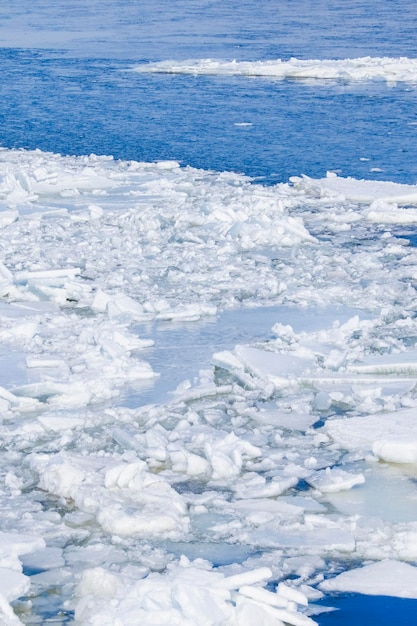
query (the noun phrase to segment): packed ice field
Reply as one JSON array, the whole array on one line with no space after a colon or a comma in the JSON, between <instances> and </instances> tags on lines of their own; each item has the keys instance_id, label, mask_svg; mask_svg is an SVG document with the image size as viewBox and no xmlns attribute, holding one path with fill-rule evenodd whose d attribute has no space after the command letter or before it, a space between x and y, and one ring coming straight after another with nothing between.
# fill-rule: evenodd
<instances>
[{"instance_id":1,"label":"packed ice field","mask_svg":"<svg viewBox=\"0 0 417 626\"><path fill-rule=\"evenodd\" d=\"M320 181L301 176L269 188L258 185L241 175L181 167L175 162L144 163L116 161L108 157L63 157L49 152L0 150L1 302L0 310L2 450L0 612L2 624L59 623L123 626L142 624L308 626L324 608L314 602L336 590L417 598L416 498L417 438L415 428L417 396L416 248L411 245L417 221L417 186L342 178L330 173ZM145 356L159 349L138 327L212 320L224 310L238 309L277 306L266 340L213 353L210 366L174 388L168 402L131 406L129 395L158 378ZM181 370L181 350L169 353ZM284 306L293 324L279 321Z\"/></svg>"}]
</instances>

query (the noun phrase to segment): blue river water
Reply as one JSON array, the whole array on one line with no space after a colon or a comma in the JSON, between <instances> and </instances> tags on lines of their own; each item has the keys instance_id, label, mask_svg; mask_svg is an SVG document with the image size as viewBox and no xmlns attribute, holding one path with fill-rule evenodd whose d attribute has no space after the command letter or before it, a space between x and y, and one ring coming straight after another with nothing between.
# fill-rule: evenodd
<instances>
[{"instance_id":1,"label":"blue river water","mask_svg":"<svg viewBox=\"0 0 417 626\"><path fill-rule=\"evenodd\" d=\"M200 168L241 172L269 185L296 175L323 176L330 169L344 176L409 183L417 182L417 84L399 84L273 80L264 78L192 76L141 74L130 71L134 64L168 59L209 58L242 60L352 58L362 56L417 56L415 29L417 6L408 0L335 0L331 2L304 0L228 0L161 0L158 4L151 0L55 0L21 0L11 11L9 2L0 0L0 62L2 70L0 108L0 147L38 149L66 154L107 154L119 159L151 161L169 159ZM351 595L331 598L330 603L341 610L316 617L321 626L362 626L370 624L414 623L417 601Z\"/></svg>"},{"instance_id":2,"label":"blue river water","mask_svg":"<svg viewBox=\"0 0 417 626\"><path fill-rule=\"evenodd\" d=\"M22 2L12 15L4 2L0 2L0 56L2 79L0 106L0 146L37 149L68 154L110 154L117 158L149 161L171 159L200 168L242 172L270 184L302 174L321 178L329 169L345 176L416 183L417 85L408 84L284 81L261 78L192 76L141 74L129 71L136 63L158 60L212 57L220 59L257 60L299 58L341 58L363 56L411 56L417 54L416 38L410 25L417 12L412 3L383 1L319 2L313 5L305 0L265 1L260 9L253 0L225 3L194 0L155 3L147 1L55 2L52 11L47 1Z\"/></svg>"}]
</instances>

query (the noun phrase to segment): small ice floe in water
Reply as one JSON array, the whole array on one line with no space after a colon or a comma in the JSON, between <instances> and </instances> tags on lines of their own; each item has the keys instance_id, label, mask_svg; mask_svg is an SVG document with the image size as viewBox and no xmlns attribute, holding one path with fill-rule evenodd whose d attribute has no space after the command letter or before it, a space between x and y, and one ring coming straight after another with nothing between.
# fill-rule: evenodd
<instances>
[{"instance_id":1,"label":"small ice floe in water","mask_svg":"<svg viewBox=\"0 0 417 626\"><path fill-rule=\"evenodd\" d=\"M405 598L417 598L417 567L411 565L403 562L392 560L382 560L382 561L343 572L334 578L330 578L326 580L319 585L320 589L327 592L333 591L348 592L353 592L371 595L384 595Z\"/></svg>"},{"instance_id":2,"label":"small ice floe in water","mask_svg":"<svg viewBox=\"0 0 417 626\"><path fill-rule=\"evenodd\" d=\"M332 493L349 489L357 485L365 483L365 477L362 473L356 474L351 473L338 468L328 468L315 472L310 476L306 477L306 481L314 488L324 493Z\"/></svg>"}]
</instances>

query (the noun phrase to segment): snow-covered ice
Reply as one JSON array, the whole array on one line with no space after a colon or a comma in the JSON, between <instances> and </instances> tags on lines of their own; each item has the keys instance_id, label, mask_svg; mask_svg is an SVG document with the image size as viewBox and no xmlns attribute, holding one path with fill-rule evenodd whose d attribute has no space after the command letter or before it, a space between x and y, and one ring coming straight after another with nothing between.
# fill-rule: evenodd
<instances>
[{"instance_id":1,"label":"snow-covered ice","mask_svg":"<svg viewBox=\"0 0 417 626\"><path fill-rule=\"evenodd\" d=\"M2 372L0 394L2 427L1 492L3 546L0 608L12 624L20 621L8 604L23 596L23 606L40 603L50 588L59 586L61 607L80 624L135 624L139 614L162 624L313 624L309 611L321 593L339 589L398 594L398 588L385 573L392 563L409 582L415 569L417 528L412 501L417 459L415 417L417 408L416 305L417 250L407 240L404 215L413 215L417 186L347 179L332 175L319 181L303 177L265 188L240 175L184 168L174 162L148 163L116 161L107 157L67 157L36 151L0 150L0 238L0 336L3 359L10 355L10 371ZM238 327L242 308L256 316L262 307L271 307L264 338L242 340L231 348L213 348L210 362L186 378L161 402L141 403L139 390L158 381L158 360L170 359L182 374L183 355L180 341L167 352L155 327L180 329L199 322L203 334L206 322L223 333L219 315L228 309ZM348 564L366 561L372 584L369 588ZM395 514L394 484L410 504ZM198 346L191 346L198 364Z\"/></svg>"}]
</instances>

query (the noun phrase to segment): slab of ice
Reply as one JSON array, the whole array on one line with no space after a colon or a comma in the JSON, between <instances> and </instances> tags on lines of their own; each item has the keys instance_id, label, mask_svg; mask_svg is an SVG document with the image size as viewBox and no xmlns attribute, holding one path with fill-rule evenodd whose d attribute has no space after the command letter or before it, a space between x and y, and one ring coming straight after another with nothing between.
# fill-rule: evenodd
<instances>
[{"instance_id":1,"label":"slab of ice","mask_svg":"<svg viewBox=\"0 0 417 626\"><path fill-rule=\"evenodd\" d=\"M392 207L388 207L382 203L406 205L412 205L417 203L417 186L383 181L359 180L350 177L344 178L329 172L326 178L318 179L312 179L306 176L300 177L292 177L291 182L296 189L302 190L309 194L327 197L342 198L349 201L372 204L376 201L382 201L378 206L380 210L380 214L384 214L384 210L388 208L388 215L392 214ZM377 214L375 210L369 215L374 222ZM416 215L412 211L410 215Z\"/></svg>"},{"instance_id":2,"label":"slab of ice","mask_svg":"<svg viewBox=\"0 0 417 626\"><path fill-rule=\"evenodd\" d=\"M342 573L334 578L323 582L318 586L324 591L330 591L353 592L371 595L383 595L407 598L417 598L417 568L406 563L392 560L385 560L348 571Z\"/></svg>"},{"instance_id":3,"label":"slab of ice","mask_svg":"<svg viewBox=\"0 0 417 626\"><path fill-rule=\"evenodd\" d=\"M406 352L398 354L386 354L382 356L369 356L361 363L354 363L347 366L347 370L359 374L366 374L391 375L389 374L407 375L413 377L417 376L417 351L410 350Z\"/></svg>"},{"instance_id":4,"label":"slab of ice","mask_svg":"<svg viewBox=\"0 0 417 626\"><path fill-rule=\"evenodd\" d=\"M417 82L417 61L411 58L369 57L361 58L334 60L301 60L294 58L288 61L276 60L252 62L238 61L225 61L208 59L177 61L165 61L135 66L134 70L143 73L156 73L224 75L262 76L283 79L283 78L342 80L366 80L381 79L390 82Z\"/></svg>"},{"instance_id":5,"label":"slab of ice","mask_svg":"<svg viewBox=\"0 0 417 626\"><path fill-rule=\"evenodd\" d=\"M366 478L365 482L359 485L354 489L335 492L327 492L324 499L343 514L352 516L357 515L370 518L377 518L396 523L413 523L417 518L417 502L416 498L413 467L401 465L388 465L384 463L369 463L363 462L357 466ZM403 554L406 559L411 553L409 548L405 547Z\"/></svg>"},{"instance_id":6,"label":"slab of ice","mask_svg":"<svg viewBox=\"0 0 417 626\"><path fill-rule=\"evenodd\" d=\"M233 354L229 353L216 353L213 357L213 361L216 366L226 369L237 375L242 379L242 373L246 371L257 378L264 381L272 383L276 388L280 389L289 386L293 382L298 382L298 378L311 364L311 360L292 354L281 354L270 352L249 346L237 346Z\"/></svg>"},{"instance_id":7,"label":"slab of ice","mask_svg":"<svg viewBox=\"0 0 417 626\"><path fill-rule=\"evenodd\" d=\"M250 535L251 541L270 547L275 547L292 548L304 551L304 553L330 552L334 551L351 553L355 548L355 541L353 536L347 532L341 529L333 527L315 528L308 528L301 526L293 530L277 530L269 527L266 523L263 528L252 531Z\"/></svg>"},{"instance_id":8,"label":"slab of ice","mask_svg":"<svg viewBox=\"0 0 417 626\"><path fill-rule=\"evenodd\" d=\"M416 409L405 409L393 412L379 413L371 415L331 420L325 425L325 431L341 446L349 450L360 450L366 452L372 452L380 458L390 462L403 463L417 463L417 439L415 435L416 417Z\"/></svg>"},{"instance_id":9,"label":"slab of ice","mask_svg":"<svg viewBox=\"0 0 417 626\"><path fill-rule=\"evenodd\" d=\"M306 478L307 482L316 489L324 493L332 493L349 489L365 482L365 476L361 473L355 474L343 470L339 468L329 468L315 472Z\"/></svg>"}]
</instances>

